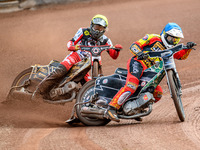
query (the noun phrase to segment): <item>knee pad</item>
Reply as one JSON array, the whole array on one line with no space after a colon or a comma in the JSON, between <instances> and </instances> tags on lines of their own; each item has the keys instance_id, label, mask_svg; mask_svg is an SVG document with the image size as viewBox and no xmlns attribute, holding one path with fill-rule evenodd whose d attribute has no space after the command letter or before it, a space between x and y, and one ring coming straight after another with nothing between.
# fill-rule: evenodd
<instances>
[{"instance_id":1,"label":"knee pad","mask_svg":"<svg viewBox=\"0 0 200 150\"><path fill-rule=\"evenodd\" d=\"M89 74L88 72L84 77L84 80L87 82L91 80L92 79L90 75Z\"/></svg>"},{"instance_id":2,"label":"knee pad","mask_svg":"<svg viewBox=\"0 0 200 150\"><path fill-rule=\"evenodd\" d=\"M163 94L163 90L162 90L161 86L158 85L154 91L153 95L156 101L154 102L157 102L161 99Z\"/></svg>"},{"instance_id":3,"label":"knee pad","mask_svg":"<svg viewBox=\"0 0 200 150\"><path fill-rule=\"evenodd\" d=\"M113 98L109 104L111 106L115 107L115 108L119 109L131 94L131 93L128 89L127 91L126 85L125 87L121 88L118 92Z\"/></svg>"},{"instance_id":4,"label":"knee pad","mask_svg":"<svg viewBox=\"0 0 200 150\"><path fill-rule=\"evenodd\" d=\"M109 104L110 105L118 109L122 106L124 102L126 102L127 99L134 93L137 88L138 84L133 83L131 82L127 82L127 84L122 88L121 88L111 101Z\"/></svg>"}]
</instances>

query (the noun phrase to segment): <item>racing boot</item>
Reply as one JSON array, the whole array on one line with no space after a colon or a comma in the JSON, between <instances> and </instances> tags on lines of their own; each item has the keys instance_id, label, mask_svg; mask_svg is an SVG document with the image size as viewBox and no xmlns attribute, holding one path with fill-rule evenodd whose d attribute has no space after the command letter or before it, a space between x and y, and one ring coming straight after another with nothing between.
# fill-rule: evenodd
<instances>
[{"instance_id":1,"label":"racing boot","mask_svg":"<svg viewBox=\"0 0 200 150\"><path fill-rule=\"evenodd\" d=\"M112 121L120 122L120 119L118 117L116 112L116 108L111 106L108 106L108 107L105 113L106 113L107 117L107 119L114 120Z\"/></svg>"},{"instance_id":2,"label":"racing boot","mask_svg":"<svg viewBox=\"0 0 200 150\"><path fill-rule=\"evenodd\" d=\"M41 98L46 98L47 100L49 96L48 92L52 89L54 85L59 83L63 78L66 73L68 72L65 66L61 64L59 64L59 66L52 72L40 82L33 94L31 99L33 100Z\"/></svg>"}]
</instances>

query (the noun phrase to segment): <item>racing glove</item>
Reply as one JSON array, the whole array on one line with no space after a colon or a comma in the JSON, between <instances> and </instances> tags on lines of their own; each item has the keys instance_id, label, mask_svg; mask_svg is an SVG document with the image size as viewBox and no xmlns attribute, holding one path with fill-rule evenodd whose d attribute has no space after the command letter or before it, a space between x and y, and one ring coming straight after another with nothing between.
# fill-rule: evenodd
<instances>
[{"instance_id":1,"label":"racing glove","mask_svg":"<svg viewBox=\"0 0 200 150\"><path fill-rule=\"evenodd\" d=\"M70 51L75 51L75 46L71 46L67 49Z\"/></svg>"},{"instance_id":2,"label":"racing glove","mask_svg":"<svg viewBox=\"0 0 200 150\"><path fill-rule=\"evenodd\" d=\"M195 42L187 42L187 45L186 45L188 49L190 49L198 44L194 43Z\"/></svg>"},{"instance_id":3,"label":"racing glove","mask_svg":"<svg viewBox=\"0 0 200 150\"><path fill-rule=\"evenodd\" d=\"M117 44L113 47L115 47L115 50L119 51L124 48L119 44Z\"/></svg>"},{"instance_id":4,"label":"racing glove","mask_svg":"<svg viewBox=\"0 0 200 150\"><path fill-rule=\"evenodd\" d=\"M70 51L75 51L79 50L79 45L74 45L76 46L71 46L67 49Z\"/></svg>"}]
</instances>

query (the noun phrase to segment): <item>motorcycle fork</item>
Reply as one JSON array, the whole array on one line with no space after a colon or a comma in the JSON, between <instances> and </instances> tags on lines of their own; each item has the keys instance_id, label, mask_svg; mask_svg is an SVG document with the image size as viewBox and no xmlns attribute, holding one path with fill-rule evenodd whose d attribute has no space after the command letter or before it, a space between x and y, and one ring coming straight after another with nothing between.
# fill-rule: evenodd
<instances>
[{"instance_id":1,"label":"motorcycle fork","mask_svg":"<svg viewBox=\"0 0 200 150\"><path fill-rule=\"evenodd\" d=\"M179 92L180 96L182 95L182 91L181 88L182 88L178 73L176 72L176 70L173 69L174 76L176 78L176 81L175 81L176 82L176 85ZM167 77L167 84L168 84L168 87L170 92L170 94L172 98L171 86L170 88L169 79L168 79L168 73L167 72L168 70L165 70L166 76ZM177 81L177 82L176 81Z\"/></svg>"}]
</instances>

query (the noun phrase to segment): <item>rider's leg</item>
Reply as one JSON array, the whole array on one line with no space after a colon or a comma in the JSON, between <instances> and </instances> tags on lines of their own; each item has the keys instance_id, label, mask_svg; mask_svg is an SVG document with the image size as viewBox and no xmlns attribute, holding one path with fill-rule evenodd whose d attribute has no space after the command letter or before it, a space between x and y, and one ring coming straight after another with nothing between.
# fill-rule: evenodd
<instances>
[{"instance_id":1,"label":"rider's leg","mask_svg":"<svg viewBox=\"0 0 200 150\"><path fill-rule=\"evenodd\" d=\"M47 98L48 96L48 94L47 93L52 89L54 85L58 83L67 72L67 70L65 66L61 64L59 64L59 66L52 72L41 81L34 92L33 95L32 99L43 97L43 96Z\"/></svg>"},{"instance_id":2,"label":"rider's leg","mask_svg":"<svg viewBox=\"0 0 200 150\"><path fill-rule=\"evenodd\" d=\"M33 94L32 99L35 99L40 97L47 96L48 98L48 94L47 94L53 87L55 85L61 81L68 71L73 65L81 60L79 56L76 52L73 52L64 59L56 69L40 82Z\"/></svg>"},{"instance_id":3,"label":"rider's leg","mask_svg":"<svg viewBox=\"0 0 200 150\"><path fill-rule=\"evenodd\" d=\"M88 72L84 77L84 80L87 82L91 80L91 77Z\"/></svg>"},{"instance_id":4,"label":"rider's leg","mask_svg":"<svg viewBox=\"0 0 200 150\"><path fill-rule=\"evenodd\" d=\"M143 73L144 68L145 69L141 63L135 60L133 59L135 58L130 58L127 64L127 66L128 72L125 86L121 88L118 92L113 98L109 104L109 106L106 114L110 117L108 118L115 121L119 121L119 118L117 117L116 110L118 110L126 101L136 90L139 84L139 80Z\"/></svg>"},{"instance_id":5,"label":"rider's leg","mask_svg":"<svg viewBox=\"0 0 200 150\"><path fill-rule=\"evenodd\" d=\"M162 97L163 93L163 91L160 85L158 85L154 91L153 95L156 101L154 102L158 102Z\"/></svg>"}]
</instances>

